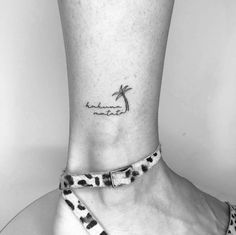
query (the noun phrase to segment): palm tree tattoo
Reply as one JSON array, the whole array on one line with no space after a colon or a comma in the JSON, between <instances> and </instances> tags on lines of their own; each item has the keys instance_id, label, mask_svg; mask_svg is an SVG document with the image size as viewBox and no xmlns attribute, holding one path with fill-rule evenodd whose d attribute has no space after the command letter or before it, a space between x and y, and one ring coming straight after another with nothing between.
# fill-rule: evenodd
<instances>
[{"instance_id":1,"label":"palm tree tattoo","mask_svg":"<svg viewBox=\"0 0 236 235\"><path fill-rule=\"evenodd\" d=\"M132 89L133 88L129 88L127 84L124 88L123 85L121 85L119 91L112 94L112 96L113 96L117 95L116 100L116 101L121 97L123 97L125 104L125 112L129 111L129 103L127 98L125 94L126 92Z\"/></svg>"},{"instance_id":2,"label":"palm tree tattoo","mask_svg":"<svg viewBox=\"0 0 236 235\"><path fill-rule=\"evenodd\" d=\"M119 116L126 113L126 112L130 111L130 108L128 100L126 94L128 91L132 89L127 85L125 86L121 85L118 91L112 94L112 96L116 96L115 102L116 101L122 97L124 101L125 107L122 111L122 106L116 105L102 105L100 101L97 105L93 105L88 102L86 103L85 107L89 109L94 109L93 114L93 115L97 115L114 116Z\"/></svg>"}]
</instances>

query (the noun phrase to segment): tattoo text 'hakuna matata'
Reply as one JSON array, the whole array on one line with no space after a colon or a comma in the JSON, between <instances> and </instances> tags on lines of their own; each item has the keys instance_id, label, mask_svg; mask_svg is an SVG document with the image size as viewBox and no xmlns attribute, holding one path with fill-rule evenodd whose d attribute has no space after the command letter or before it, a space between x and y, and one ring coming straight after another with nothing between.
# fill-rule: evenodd
<instances>
[{"instance_id":1,"label":"tattoo text 'hakuna matata'","mask_svg":"<svg viewBox=\"0 0 236 235\"><path fill-rule=\"evenodd\" d=\"M116 97L115 100L116 101L120 98L122 98L124 102L124 106L123 107L118 105L102 105L101 101L100 103L99 101L96 105L92 104L89 102L86 103L85 107L92 110L94 116L95 115L116 116L122 115L130 111L130 108L128 100L126 94L128 91L132 89L127 85L125 86L121 85L118 91L111 95Z\"/></svg>"}]
</instances>

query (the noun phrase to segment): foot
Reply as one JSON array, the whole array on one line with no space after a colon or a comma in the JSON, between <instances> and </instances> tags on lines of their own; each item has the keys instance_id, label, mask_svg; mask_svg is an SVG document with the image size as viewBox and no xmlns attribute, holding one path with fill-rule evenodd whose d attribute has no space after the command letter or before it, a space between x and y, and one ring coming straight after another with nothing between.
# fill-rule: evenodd
<instances>
[{"instance_id":1,"label":"foot","mask_svg":"<svg viewBox=\"0 0 236 235\"><path fill-rule=\"evenodd\" d=\"M80 189L75 192L79 197L88 207L109 234L114 235L176 235L217 235L225 235L228 226L229 212L228 206L224 203L201 191L188 181L171 171L162 158L157 165L147 173L132 184L115 189L106 188L94 189ZM54 229L56 235L88 235L82 226L79 221L61 198L59 202Z\"/></svg>"}]
</instances>

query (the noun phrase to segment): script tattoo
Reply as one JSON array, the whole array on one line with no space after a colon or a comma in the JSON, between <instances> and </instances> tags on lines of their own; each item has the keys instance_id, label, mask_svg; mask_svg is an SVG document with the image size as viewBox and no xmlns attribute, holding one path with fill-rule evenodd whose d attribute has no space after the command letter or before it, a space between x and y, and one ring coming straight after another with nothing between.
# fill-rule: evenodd
<instances>
[{"instance_id":1,"label":"script tattoo","mask_svg":"<svg viewBox=\"0 0 236 235\"><path fill-rule=\"evenodd\" d=\"M121 85L118 91L112 94L112 96L116 96L115 102L116 101L120 98L123 98L124 103L125 107L123 108L122 106L116 105L102 105L101 102L95 105L88 102L86 103L85 107L93 110L93 115L98 115L113 116L117 116L122 115L129 111L130 109L128 100L126 94L128 91L132 89L127 85L125 86Z\"/></svg>"}]
</instances>

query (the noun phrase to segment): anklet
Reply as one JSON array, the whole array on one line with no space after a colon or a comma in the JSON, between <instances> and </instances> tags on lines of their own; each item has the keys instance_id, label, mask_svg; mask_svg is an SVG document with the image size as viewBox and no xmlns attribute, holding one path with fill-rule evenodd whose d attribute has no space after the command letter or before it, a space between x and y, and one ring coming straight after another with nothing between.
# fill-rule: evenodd
<instances>
[{"instance_id":1,"label":"anklet","mask_svg":"<svg viewBox=\"0 0 236 235\"><path fill-rule=\"evenodd\" d=\"M67 204L71 209L76 217L80 220L83 226L90 235L108 235L108 234L103 227L89 210L83 202L77 197L73 191L74 188L91 187L91 188L100 187L111 187L115 188L123 185L127 185L135 181L139 177L148 171L155 165L158 163L161 157L161 148L159 144L156 151L142 159L130 165L106 172L90 173L78 175L73 175L65 171L61 175L59 188L62 192L62 196Z\"/></svg>"}]
</instances>

